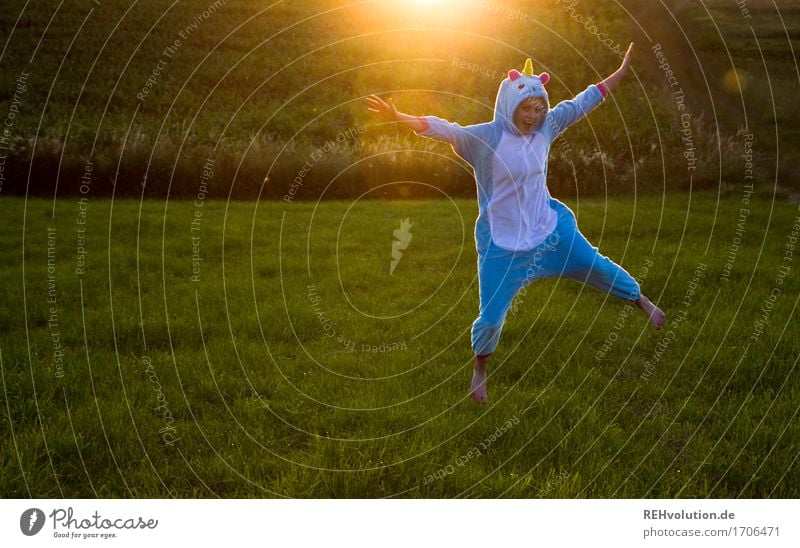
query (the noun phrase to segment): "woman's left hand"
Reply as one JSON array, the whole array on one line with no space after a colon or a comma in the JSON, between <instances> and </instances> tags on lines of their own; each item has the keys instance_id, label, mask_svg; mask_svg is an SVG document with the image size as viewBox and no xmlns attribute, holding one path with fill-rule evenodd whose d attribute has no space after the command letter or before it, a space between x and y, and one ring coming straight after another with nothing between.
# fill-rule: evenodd
<instances>
[{"instance_id":1,"label":"woman's left hand","mask_svg":"<svg viewBox=\"0 0 800 548\"><path fill-rule=\"evenodd\" d=\"M622 62L618 71L625 75L628 71L631 63L632 56L634 51L634 43L632 42L629 46Z\"/></svg>"},{"instance_id":2,"label":"woman's left hand","mask_svg":"<svg viewBox=\"0 0 800 548\"><path fill-rule=\"evenodd\" d=\"M614 73L603 80L602 83L606 90L609 91L616 86L619 82L627 73L630 67L632 57L634 49L634 43L630 43L627 51L619 68Z\"/></svg>"}]
</instances>

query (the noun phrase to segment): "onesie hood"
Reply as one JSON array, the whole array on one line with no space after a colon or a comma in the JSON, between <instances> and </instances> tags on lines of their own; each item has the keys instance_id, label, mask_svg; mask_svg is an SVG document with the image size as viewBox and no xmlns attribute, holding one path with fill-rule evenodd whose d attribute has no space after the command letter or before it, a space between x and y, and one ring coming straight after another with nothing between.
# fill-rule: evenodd
<instances>
[{"instance_id":1,"label":"onesie hood","mask_svg":"<svg viewBox=\"0 0 800 548\"><path fill-rule=\"evenodd\" d=\"M494 123L501 123L502 127L514 135L522 135L513 123L514 112L521 102L529 98L542 97L549 110L549 101L545 85L551 77L545 71L538 75L533 74L532 62L529 57L526 61L522 72L513 69L508 72L508 77L501 82L496 99L494 114Z\"/></svg>"}]
</instances>

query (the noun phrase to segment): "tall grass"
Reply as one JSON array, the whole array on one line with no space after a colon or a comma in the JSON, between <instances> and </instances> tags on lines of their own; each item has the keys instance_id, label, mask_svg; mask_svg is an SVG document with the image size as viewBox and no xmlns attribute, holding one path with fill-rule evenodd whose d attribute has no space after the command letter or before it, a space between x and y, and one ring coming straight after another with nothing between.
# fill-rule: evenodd
<instances>
[{"instance_id":1,"label":"tall grass","mask_svg":"<svg viewBox=\"0 0 800 548\"><path fill-rule=\"evenodd\" d=\"M414 114L434 114L464 124L489 121L500 77L528 57L554 77L548 85L553 102L570 97L615 69L620 59L573 18L563 2L507 2L502 5L523 15L514 17L466 1L460 10L445 10L434 18L407 3L383 1L351 4L328 0L262 5L242 0L228 0L190 32L147 86L166 49L191 26L208 5L153 1L136 3L114 2L57 11L55 2L4 2L0 14L10 42L0 62L0 83L11 92L23 71L30 75L12 131L3 192L44 196L75 192L87 159L96 165L93 193L156 196L193 197L204 160L213 154L217 161L214 196L283 198L314 151L344 132L358 132L305 174L299 199L352 197L389 182L414 181L395 197L425 197L439 189L454 196L473 196L472 178L445 145L433 145L390 126L377 126L365 110L363 97L372 93L391 95L401 109ZM630 77L601 108L566 135L570 153L556 153L551 181L559 191L576 195L688 188L689 173L674 169L684 165L680 115L638 25L655 34L665 19L635 3L581 2L581 14L594 17L605 32L621 44L637 41L636 75ZM721 41L698 7L672 5L692 45L676 39L664 44L685 87L699 162L690 185L707 188L737 178L744 115L724 106L741 101L723 89L724 64L716 62ZM758 131L755 166L767 177L779 153L781 174L792 175L792 147L770 145L775 123L780 123L782 140L796 141L784 119L795 91L789 71L772 72L770 84L781 119L774 120L755 58L746 65L751 85L744 90L750 131ZM750 40L727 41L737 64L750 56ZM768 6L757 6L757 25L774 30L777 19ZM714 7L714 16L738 29L732 8ZM776 37L773 59L788 46ZM11 95L0 101L0 113L9 112ZM691 48L699 42L699 64ZM791 185L793 179L780 177L781 185ZM266 176L272 184L261 189Z\"/></svg>"}]
</instances>

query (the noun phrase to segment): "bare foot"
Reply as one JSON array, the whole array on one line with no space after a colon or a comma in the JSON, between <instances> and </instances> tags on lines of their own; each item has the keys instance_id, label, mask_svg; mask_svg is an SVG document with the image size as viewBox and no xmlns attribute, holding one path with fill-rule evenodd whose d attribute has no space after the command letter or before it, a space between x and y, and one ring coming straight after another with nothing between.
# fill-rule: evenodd
<instances>
[{"instance_id":1,"label":"bare foot","mask_svg":"<svg viewBox=\"0 0 800 548\"><path fill-rule=\"evenodd\" d=\"M648 297L643 294L642 293L636 303L642 310L648 318L651 324L655 330L659 330L665 324L665 313L658 307L650 301Z\"/></svg>"},{"instance_id":2,"label":"bare foot","mask_svg":"<svg viewBox=\"0 0 800 548\"><path fill-rule=\"evenodd\" d=\"M488 400L486 386L486 362L487 358L476 358L476 362L474 368L470 391L470 395L475 402L481 404L488 403Z\"/></svg>"}]
</instances>

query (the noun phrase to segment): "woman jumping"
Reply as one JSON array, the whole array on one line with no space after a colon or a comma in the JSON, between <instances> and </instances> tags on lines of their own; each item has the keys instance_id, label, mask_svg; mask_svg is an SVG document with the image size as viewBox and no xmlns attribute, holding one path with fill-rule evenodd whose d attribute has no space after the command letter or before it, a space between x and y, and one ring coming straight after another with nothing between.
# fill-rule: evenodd
<instances>
[{"instance_id":1,"label":"woman jumping","mask_svg":"<svg viewBox=\"0 0 800 548\"><path fill-rule=\"evenodd\" d=\"M623 299L635 302L657 331L664 325L665 313L642 294L638 283L621 267L600 253L578 230L574 213L564 204L550 196L546 183L548 153L553 140L597 106L628 72L633 52L631 43L619 69L596 85L591 85L573 99L560 102L551 110L545 86L550 77L546 72L534 76L531 59L527 59L523 71L511 70L500 85L495 104L493 121L464 127L433 116L418 117L398 112L391 99L386 102L374 95L366 100L370 111L407 126L419 135L450 143L457 154L472 166L476 177L479 207L475 233L478 256L479 296L480 302L479 315L472 325L471 338L475 359L470 395L478 403L487 403L486 378L487 360L496 348L507 313L517 293L533 280L562 277L576 280Z\"/></svg>"}]
</instances>

